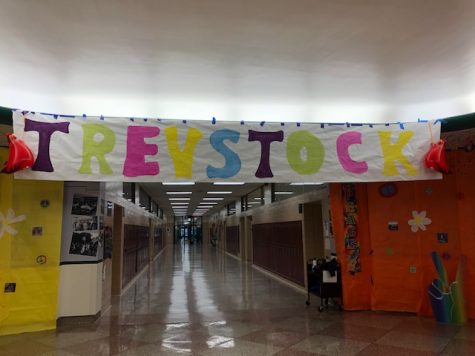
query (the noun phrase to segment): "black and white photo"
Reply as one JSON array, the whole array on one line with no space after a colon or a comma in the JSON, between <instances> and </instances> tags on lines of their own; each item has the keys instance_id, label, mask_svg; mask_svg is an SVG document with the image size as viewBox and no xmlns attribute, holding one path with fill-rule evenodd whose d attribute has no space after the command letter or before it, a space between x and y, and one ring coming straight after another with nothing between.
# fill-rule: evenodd
<instances>
[{"instance_id":1,"label":"black and white photo","mask_svg":"<svg viewBox=\"0 0 475 356\"><path fill-rule=\"evenodd\" d=\"M93 196L87 196L75 194L73 198L72 208L71 213L73 215L86 215L91 216L96 215L97 211L98 198Z\"/></svg>"}]
</instances>

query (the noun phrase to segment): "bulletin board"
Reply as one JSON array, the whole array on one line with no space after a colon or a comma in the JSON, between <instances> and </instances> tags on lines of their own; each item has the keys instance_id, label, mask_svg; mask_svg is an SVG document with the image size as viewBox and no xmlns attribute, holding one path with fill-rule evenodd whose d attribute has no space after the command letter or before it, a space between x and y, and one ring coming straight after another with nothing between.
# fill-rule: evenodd
<instances>
[{"instance_id":1,"label":"bulletin board","mask_svg":"<svg viewBox=\"0 0 475 356\"><path fill-rule=\"evenodd\" d=\"M59 257L61 233L63 182L43 182L17 181L10 175L1 174L0 179L0 321L0 335L42 330L55 328L56 324L59 266ZM5 161L7 154L7 149L0 148L0 160Z\"/></svg>"}]
</instances>

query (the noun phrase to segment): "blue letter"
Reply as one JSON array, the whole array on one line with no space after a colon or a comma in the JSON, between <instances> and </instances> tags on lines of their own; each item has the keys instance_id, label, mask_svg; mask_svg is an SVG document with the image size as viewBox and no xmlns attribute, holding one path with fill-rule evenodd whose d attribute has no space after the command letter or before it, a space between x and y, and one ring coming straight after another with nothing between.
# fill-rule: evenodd
<instances>
[{"instance_id":1,"label":"blue letter","mask_svg":"<svg viewBox=\"0 0 475 356\"><path fill-rule=\"evenodd\" d=\"M227 146L222 142L225 140L229 140L234 143L237 143L239 141L240 133L236 131L227 129L224 129L213 132L210 137L210 142L213 148L222 155L225 159L225 165L221 168L216 168L210 165L207 168L207 174L208 178L227 178L231 177L235 175L240 171L241 167L241 161L238 155L234 152Z\"/></svg>"}]
</instances>

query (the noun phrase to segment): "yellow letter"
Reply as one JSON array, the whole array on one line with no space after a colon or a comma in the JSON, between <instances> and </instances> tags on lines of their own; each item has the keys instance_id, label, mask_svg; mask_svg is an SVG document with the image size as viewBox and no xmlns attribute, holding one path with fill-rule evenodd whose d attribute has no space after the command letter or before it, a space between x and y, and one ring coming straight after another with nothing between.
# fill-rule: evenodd
<instances>
[{"instance_id":1,"label":"yellow letter","mask_svg":"<svg viewBox=\"0 0 475 356\"><path fill-rule=\"evenodd\" d=\"M413 131L402 131L395 144L391 144L391 139L392 131L379 131L378 133L384 159L384 165L383 174L386 176L398 176L399 172L395 164L397 160L406 170L408 176L415 176L418 174L417 170L402 153L402 149L409 141L412 137L414 133Z\"/></svg>"},{"instance_id":2,"label":"yellow letter","mask_svg":"<svg viewBox=\"0 0 475 356\"><path fill-rule=\"evenodd\" d=\"M166 128L165 131L169 151L174 164L176 177L192 178L192 167L194 152L196 145L201 139L203 135L200 130L191 127L188 131L183 151L180 149L178 143L178 128L175 126Z\"/></svg>"}]
</instances>

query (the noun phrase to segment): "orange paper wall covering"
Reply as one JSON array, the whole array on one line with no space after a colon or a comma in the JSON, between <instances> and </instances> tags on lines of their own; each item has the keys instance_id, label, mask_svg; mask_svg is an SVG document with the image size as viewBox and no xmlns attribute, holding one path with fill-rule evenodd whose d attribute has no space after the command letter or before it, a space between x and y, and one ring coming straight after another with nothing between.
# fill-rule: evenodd
<instances>
[{"instance_id":1,"label":"orange paper wall covering","mask_svg":"<svg viewBox=\"0 0 475 356\"><path fill-rule=\"evenodd\" d=\"M342 264L344 305L346 310L360 310L364 309L394 311L414 312L430 316L432 312L426 288L437 275L431 257L432 250L445 256L444 261L451 282L455 279L455 274L460 255L464 254L467 258L467 267L465 277L465 287L468 316L475 319L475 156L475 152L453 151L448 153L449 164L454 174L444 176L443 180L405 182L396 182L397 194L391 197L384 197L378 192L382 183L356 183L358 214L358 240L360 244L362 272L352 275L347 272L347 261L344 242L343 205L341 193L341 184L331 184L331 204L337 252ZM425 210L432 223L426 226L427 230L412 232L408 222L412 217L412 210L420 212ZM437 237L438 232L448 233L448 243L439 243ZM388 229L388 222L398 222L398 230L392 231Z\"/></svg>"}]
</instances>

